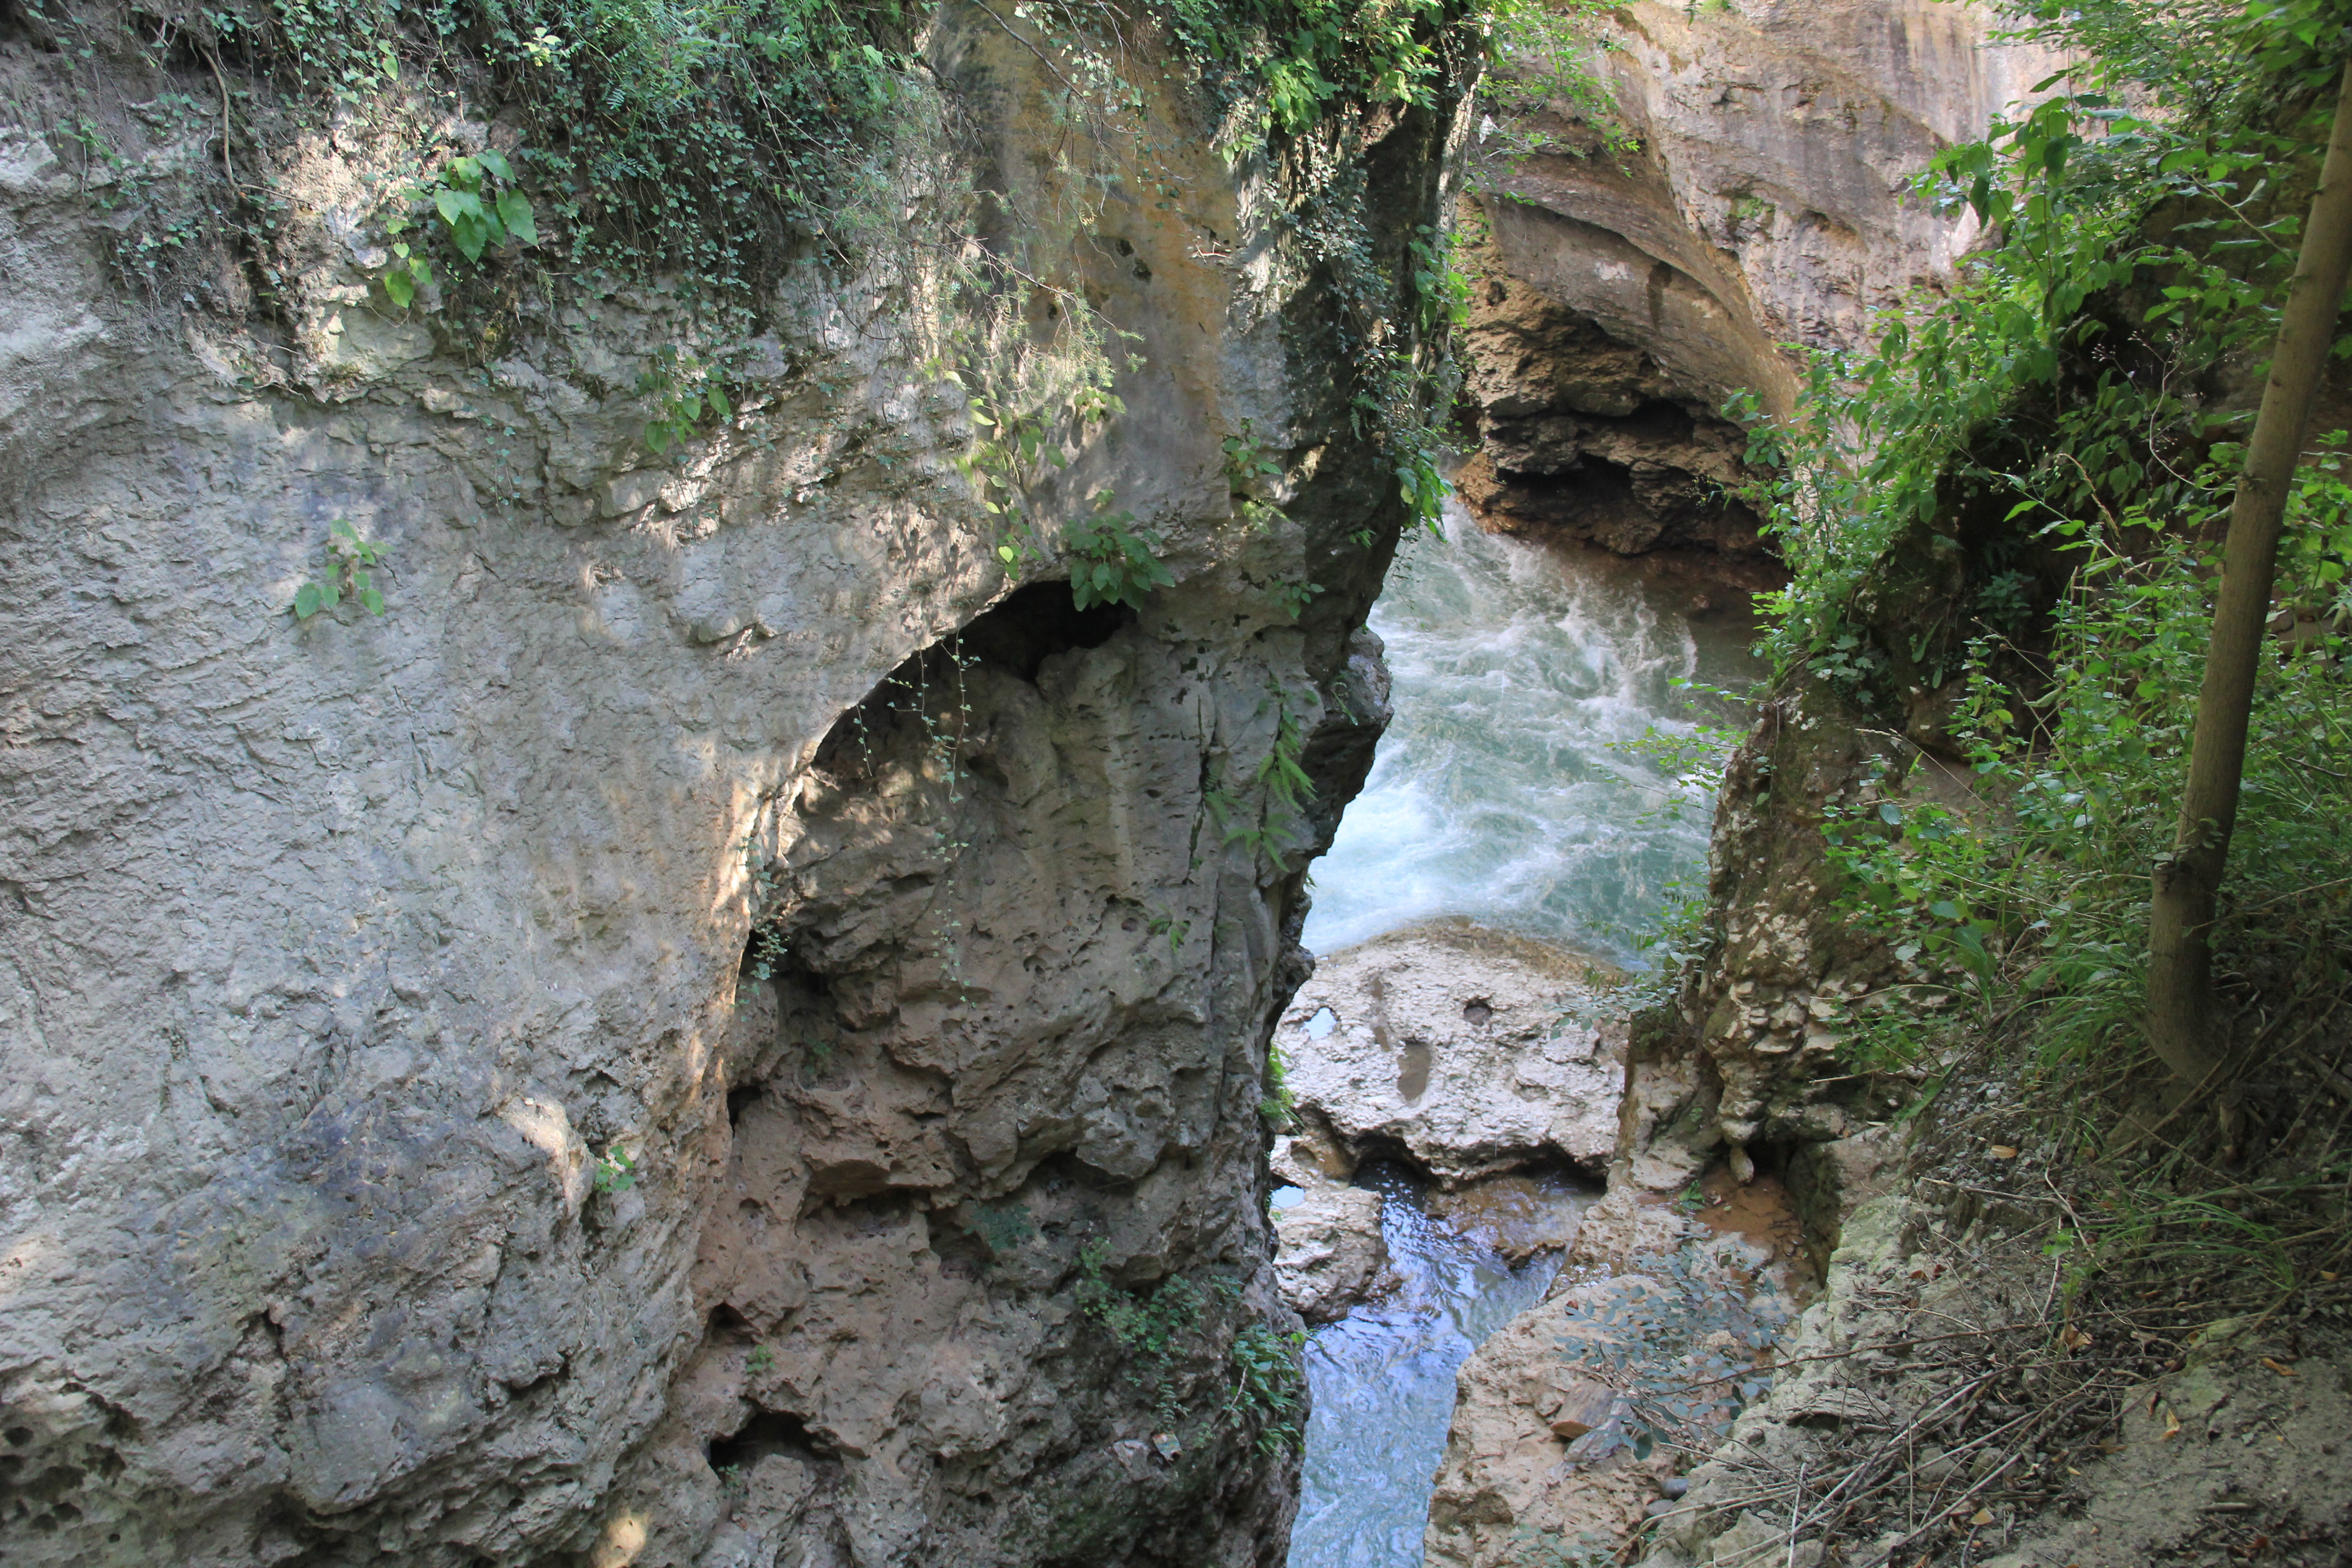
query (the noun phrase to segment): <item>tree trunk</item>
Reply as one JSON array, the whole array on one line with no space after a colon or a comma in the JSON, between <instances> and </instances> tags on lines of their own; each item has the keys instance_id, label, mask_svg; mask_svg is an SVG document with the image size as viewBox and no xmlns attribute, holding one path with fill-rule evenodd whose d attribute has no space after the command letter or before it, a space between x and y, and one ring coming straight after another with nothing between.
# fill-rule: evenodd
<instances>
[{"instance_id":1,"label":"tree trunk","mask_svg":"<svg viewBox=\"0 0 2352 1568\"><path fill-rule=\"evenodd\" d=\"M2193 737L2189 781L2171 855L2155 868L2147 1026L2153 1049L2176 1076L2202 1084L2227 1066L2228 1050L2216 1037L2209 941L2239 802L2251 706L2270 610L2283 516L2352 264L2352 64L2347 64L2333 130L2275 344L2273 360L2235 495Z\"/></svg>"}]
</instances>

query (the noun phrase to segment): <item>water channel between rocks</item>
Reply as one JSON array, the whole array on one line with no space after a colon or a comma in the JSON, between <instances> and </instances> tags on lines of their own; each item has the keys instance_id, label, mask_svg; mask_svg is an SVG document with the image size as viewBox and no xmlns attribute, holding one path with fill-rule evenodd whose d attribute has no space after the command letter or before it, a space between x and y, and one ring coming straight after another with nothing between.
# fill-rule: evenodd
<instances>
[{"instance_id":1,"label":"water channel between rocks","mask_svg":"<svg viewBox=\"0 0 2352 1568\"><path fill-rule=\"evenodd\" d=\"M1568 555L1487 535L1451 508L1447 537L1409 542L1371 617L1393 671L1395 716L1363 793L1349 808L1332 850L1315 867L1316 903L1304 934L1310 949L1328 954L1423 921L1459 919L1637 964L1633 934L1654 920L1673 886L1704 873L1708 802L1650 759L1618 749L1652 731L1686 734L1699 720L1727 721L1727 709L1695 710L1675 681L1738 687L1748 679L1749 621L1738 614L1696 618L1631 566L1604 557ZM1483 1340L1542 1299L1560 1262L1548 1252L1513 1268L1490 1227L1440 1214L1403 1167L1370 1163L1355 1178L1380 1193L1381 1226L1398 1288L1314 1331L1306 1358L1313 1405L1289 1568L1419 1568L1432 1484L1454 1405L1456 1371ZM1596 1195L1562 1181L1534 1186L1532 1202L1570 1211Z\"/></svg>"}]
</instances>

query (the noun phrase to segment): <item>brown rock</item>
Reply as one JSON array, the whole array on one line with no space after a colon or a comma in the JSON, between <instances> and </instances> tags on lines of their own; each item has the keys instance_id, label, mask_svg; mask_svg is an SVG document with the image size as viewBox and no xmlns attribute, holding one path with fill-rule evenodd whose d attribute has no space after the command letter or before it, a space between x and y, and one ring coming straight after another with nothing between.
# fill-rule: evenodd
<instances>
[{"instance_id":1,"label":"brown rock","mask_svg":"<svg viewBox=\"0 0 2352 1568\"><path fill-rule=\"evenodd\" d=\"M1555 1436L1572 1441L1603 1426L1616 1410L1617 1392L1607 1385L1587 1379L1572 1379L1560 1388L1557 1404L1546 1413L1549 1428Z\"/></svg>"}]
</instances>

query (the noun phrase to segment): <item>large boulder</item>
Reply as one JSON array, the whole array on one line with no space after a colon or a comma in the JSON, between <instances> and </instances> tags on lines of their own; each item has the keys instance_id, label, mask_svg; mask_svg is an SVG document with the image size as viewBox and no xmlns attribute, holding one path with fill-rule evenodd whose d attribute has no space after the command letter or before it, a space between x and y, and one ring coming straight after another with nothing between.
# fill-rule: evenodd
<instances>
[{"instance_id":1,"label":"large boulder","mask_svg":"<svg viewBox=\"0 0 2352 1568\"><path fill-rule=\"evenodd\" d=\"M1323 958L1284 1015L1276 1037L1300 1116L1353 1151L1398 1150L1448 1184L1542 1162L1567 1163L1597 1173L1613 1153L1622 1043L1615 1026L1602 1023L1608 965L1553 946L1461 922L1439 922L1409 929Z\"/></svg>"}]
</instances>

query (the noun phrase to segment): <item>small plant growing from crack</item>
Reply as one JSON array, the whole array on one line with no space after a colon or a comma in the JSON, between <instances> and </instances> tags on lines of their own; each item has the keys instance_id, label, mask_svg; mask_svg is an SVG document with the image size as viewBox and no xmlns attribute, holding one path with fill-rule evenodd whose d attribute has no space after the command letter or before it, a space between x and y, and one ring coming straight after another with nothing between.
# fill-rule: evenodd
<instances>
[{"instance_id":1,"label":"small plant growing from crack","mask_svg":"<svg viewBox=\"0 0 2352 1568\"><path fill-rule=\"evenodd\" d=\"M971 1204L971 1231L985 1245L992 1259L1005 1257L1038 1234L1029 1209L1022 1204L1015 1202L1000 1204Z\"/></svg>"},{"instance_id":2,"label":"small plant growing from crack","mask_svg":"<svg viewBox=\"0 0 2352 1568\"><path fill-rule=\"evenodd\" d=\"M593 1179L594 1191L610 1195L626 1192L635 1185L638 1179L635 1161L622 1145L616 1143L610 1146L596 1161Z\"/></svg>"},{"instance_id":3,"label":"small plant growing from crack","mask_svg":"<svg viewBox=\"0 0 2352 1568\"><path fill-rule=\"evenodd\" d=\"M330 526L325 575L299 586L290 609L298 621L307 621L320 612L335 608L345 596L353 597L373 615L382 616L387 608L382 593L373 584L373 574L383 563L387 547L381 542L362 538L348 521L339 518Z\"/></svg>"}]
</instances>

